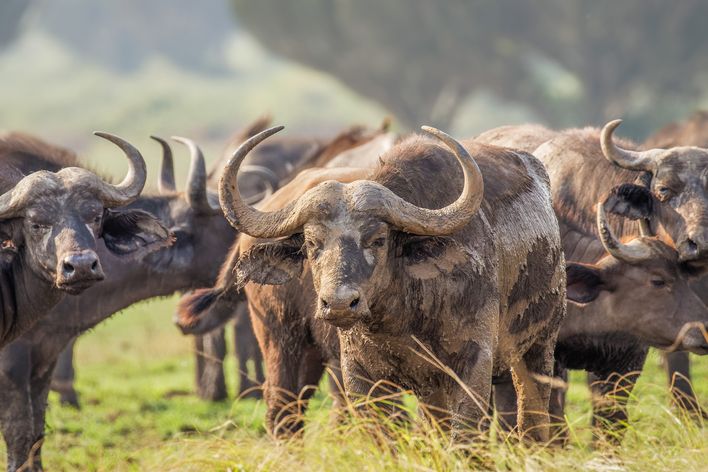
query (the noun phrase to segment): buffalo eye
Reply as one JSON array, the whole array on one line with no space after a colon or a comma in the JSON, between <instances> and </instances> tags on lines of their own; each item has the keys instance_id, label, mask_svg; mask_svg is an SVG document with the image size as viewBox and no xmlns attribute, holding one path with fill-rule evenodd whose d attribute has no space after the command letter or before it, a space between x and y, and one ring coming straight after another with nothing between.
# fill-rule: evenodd
<instances>
[{"instance_id":1,"label":"buffalo eye","mask_svg":"<svg viewBox=\"0 0 708 472\"><path fill-rule=\"evenodd\" d=\"M319 242L311 240L306 240L305 245L308 252L310 254L314 257L318 256L320 251L321 251L321 245Z\"/></svg>"},{"instance_id":2,"label":"buffalo eye","mask_svg":"<svg viewBox=\"0 0 708 472\"><path fill-rule=\"evenodd\" d=\"M672 196L672 192L670 188L665 186L659 186L657 189L657 194L658 198L662 201L666 201L667 200Z\"/></svg>"},{"instance_id":3,"label":"buffalo eye","mask_svg":"<svg viewBox=\"0 0 708 472\"><path fill-rule=\"evenodd\" d=\"M45 232L48 228L50 226L35 222L31 224L31 230L35 233L40 233Z\"/></svg>"},{"instance_id":4,"label":"buffalo eye","mask_svg":"<svg viewBox=\"0 0 708 472\"><path fill-rule=\"evenodd\" d=\"M367 247L374 248L378 248L383 247L386 242L386 238L382 236L375 239L367 243Z\"/></svg>"},{"instance_id":5,"label":"buffalo eye","mask_svg":"<svg viewBox=\"0 0 708 472\"><path fill-rule=\"evenodd\" d=\"M662 279L652 279L651 282L652 286L656 288L662 288L666 286L666 281Z\"/></svg>"}]
</instances>

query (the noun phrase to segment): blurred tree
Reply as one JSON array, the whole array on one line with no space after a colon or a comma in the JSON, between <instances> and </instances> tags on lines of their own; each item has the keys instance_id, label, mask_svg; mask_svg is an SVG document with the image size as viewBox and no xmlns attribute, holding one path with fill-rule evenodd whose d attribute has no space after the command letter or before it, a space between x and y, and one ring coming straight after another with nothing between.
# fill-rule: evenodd
<instances>
[{"instance_id":1,"label":"blurred tree","mask_svg":"<svg viewBox=\"0 0 708 472\"><path fill-rule=\"evenodd\" d=\"M223 69L223 49L228 36L234 28L227 0L206 0L197 2L189 0L123 0L105 1L83 0L52 0L40 2L37 14L40 26L83 58L96 62L118 71L130 72L141 65L148 58L159 55L184 68L217 71Z\"/></svg>"},{"instance_id":2,"label":"blurred tree","mask_svg":"<svg viewBox=\"0 0 708 472\"><path fill-rule=\"evenodd\" d=\"M12 42L18 35L20 31L21 20L28 8L30 0L2 0L0 3L0 49L4 48Z\"/></svg>"},{"instance_id":3,"label":"blurred tree","mask_svg":"<svg viewBox=\"0 0 708 472\"><path fill-rule=\"evenodd\" d=\"M551 125L562 126L601 122L617 116L642 115L642 121L633 121L637 132L654 127L667 116L656 117L656 111L670 105L673 114L682 114L702 88L708 68L708 27L708 3L704 0L684 0L668 3L663 0L528 0L451 0L435 2L428 0L302 0L295 2L276 0L232 0L237 19L273 52L333 74L355 90L384 104L410 127L425 122L446 126L451 123L464 96L484 89L508 100L524 103Z\"/></svg>"}]
</instances>

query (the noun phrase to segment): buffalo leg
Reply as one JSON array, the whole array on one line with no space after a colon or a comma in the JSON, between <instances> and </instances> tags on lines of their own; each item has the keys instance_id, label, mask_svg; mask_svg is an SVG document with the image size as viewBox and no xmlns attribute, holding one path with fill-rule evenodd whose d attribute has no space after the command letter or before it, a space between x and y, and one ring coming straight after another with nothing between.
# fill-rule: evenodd
<instances>
[{"instance_id":1,"label":"buffalo leg","mask_svg":"<svg viewBox=\"0 0 708 472\"><path fill-rule=\"evenodd\" d=\"M41 455L41 449L44 438L45 423L48 395L52 378L53 368L49 368L44 373L30 380L32 411L33 423L35 436L34 445L34 467L38 470L42 470Z\"/></svg>"},{"instance_id":2,"label":"buffalo leg","mask_svg":"<svg viewBox=\"0 0 708 472\"><path fill-rule=\"evenodd\" d=\"M239 384L238 397L260 398L263 391L259 388L263 382L262 360L250 319L248 313L247 307L245 303L239 303L237 310L236 321L234 325L235 353L238 363L238 370ZM253 359L255 365L256 377L256 382L253 382L249 376L248 363L248 359Z\"/></svg>"},{"instance_id":3,"label":"buffalo leg","mask_svg":"<svg viewBox=\"0 0 708 472\"><path fill-rule=\"evenodd\" d=\"M564 385L552 386L549 404L549 414L551 422L551 438L553 442L563 445L567 443L568 439L568 430L565 418L565 409L568 380L568 370L556 362L554 369L554 378Z\"/></svg>"},{"instance_id":4,"label":"buffalo leg","mask_svg":"<svg viewBox=\"0 0 708 472\"><path fill-rule=\"evenodd\" d=\"M633 361L613 372L593 373L592 382L593 422L595 441L606 440L614 444L620 443L625 433L628 420L627 403L633 389L641 373L648 349L644 351L642 356L640 352L633 356Z\"/></svg>"},{"instance_id":5,"label":"buffalo leg","mask_svg":"<svg viewBox=\"0 0 708 472\"><path fill-rule=\"evenodd\" d=\"M77 393L74 387L75 376L74 359L74 349L76 338L73 338L70 342L63 350L58 359L53 375L51 383L51 389L60 394L60 404L70 406L79 409L80 407Z\"/></svg>"},{"instance_id":6,"label":"buffalo leg","mask_svg":"<svg viewBox=\"0 0 708 472\"><path fill-rule=\"evenodd\" d=\"M7 467L8 471L14 471L26 464L25 470L41 470L36 467L37 462L34 453L37 449L34 444L42 437L35 434L32 410L32 399L30 395L31 357L31 351L29 346L17 341L6 346L0 355L0 409L0 425L7 449Z\"/></svg>"},{"instance_id":7,"label":"buffalo leg","mask_svg":"<svg viewBox=\"0 0 708 472\"><path fill-rule=\"evenodd\" d=\"M198 358L197 367L197 391L200 398L210 401L220 401L228 398L224 375L223 366L223 362L226 354L225 329L221 327L205 335L198 337L202 339L197 341L197 354Z\"/></svg>"},{"instance_id":8,"label":"buffalo leg","mask_svg":"<svg viewBox=\"0 0 708 472\"><path fill-rule=\"evenodd\" d=\"M674 404L684 411L695 417L702 417L708 420L708 414L701 407L691 384L690 365L690 361L688 353L684 352L672 352L670 353L663 353L671 393Z\"/></svg>"},{"instance_id":9,"label":"buffalo leg","mask_svg":"<svg viewBox=\"0 0 708 472\"><path fill-rule=\"evenodd\" d=\"M303 354L303 343L293 343L286 347L280 344L279 340L269 339L264 348L267 368L267 374L264 391L267 406L266 419L266 424L269 431L276 437L283 437L291 435L301 430L304 424L298 401L299 373L299 367Z\"/></svg>"},{"instance_id":10,"label":"buffalo leg","mask_svg":"<svg viewBox=\"0 0 708 472\"><path fill-rule=\"evenodd\" d=\"M550 401L554 362L555 339L543 343L534 345L525 353L523 358L527 370L527 374L514 370L512 376L524 385L524 402L520 402L518 409L520 431L525 435L537 441L548 442L549 438L549 401Z\"/></svg>"}]
</instances>

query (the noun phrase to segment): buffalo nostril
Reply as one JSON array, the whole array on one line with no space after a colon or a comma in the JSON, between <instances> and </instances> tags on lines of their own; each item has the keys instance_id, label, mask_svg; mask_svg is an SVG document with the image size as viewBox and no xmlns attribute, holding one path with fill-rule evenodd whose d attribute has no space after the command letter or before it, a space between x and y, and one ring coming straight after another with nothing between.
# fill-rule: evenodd
<instances>
[{"instance_id":1,"label":"buffalo nostril","mask_svg":"<svg viewBox=\"0 0 708 472\"><path fill-rule=\"evenodd\" d=\"M91 265L91 269L92 271L96 271L96 270L98 266L98 261L94 261Z\"/></svg>"},{"instance_id":2,"label":"buffalo nostril","mask_svg":"<svg viewBox=\"0 0 708 472\"><path fill-rule=\"evenodd\" d=\"M357 296L350 304L350 308L355 309L358 305L360 300Z\"/></svg>"},{"instance_id":3,"label":"buffalo nostril","mask_svg":"<svg viewBox=\"0 0 708 472\"><path fill-rule=\"evenodd\" d=\"M322 298L321 302L324 308L327 308L329 306L328 302L323 299Z\"/></svg>"},{"instance_id":4,"label":"buffalo nostril","mask_svg":"<svg viewBox=\"0 0 708 472\"><path fill-rule=\"evenodd\" d=\"M694 241L690 239L686 241L686 246L688 251L692 253L693 253L697 252L698 248L697 244Z\"/></svg>"},{"instance_id":5,"label":"buffalo nostril","mask_svg":"<svg viewBox=\"0 0 708 472\"><path fill-rule=\"evenodd\" d=\"M62 267L64 272L68 274L72 274L74 271L75 270L73 265L67 262L64 262Z\"/></svg>"}]
</instances>

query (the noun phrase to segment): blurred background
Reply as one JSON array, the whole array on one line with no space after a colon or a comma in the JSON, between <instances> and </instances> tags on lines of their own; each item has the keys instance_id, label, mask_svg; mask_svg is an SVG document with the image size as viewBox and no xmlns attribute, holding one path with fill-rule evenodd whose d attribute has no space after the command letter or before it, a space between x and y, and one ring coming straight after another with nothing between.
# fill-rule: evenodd
<instances>
[{"instance_id":1,"label":"blurred background","mask_svg":"<svg viewBox=\"0 0 708 472\"><path fill-rule=\"evenodd\" d=\"M148 159L156 162L147 136L152 133L188 135L205 145L211 159L231 132L259 115L270 113L291 132L326 135L351 122L374 125L390 113L401 130L414 129L427 122L465 137L497 125L533 121L556 127L597 125L616 117L626 118L621 132L640 140L664 124L708 104L707 1L683 0L668 7L663 0L592 1L570 0L449 0L441 3L421 0L302 0L295 2L276 0L149 0L94 1L86 0L2 0L0 10L0 128L27 130L77 149L98 166L107 165L97 157L92 130L103 129L122 134L145 148Z\"/></svg>"}]
</instances>

